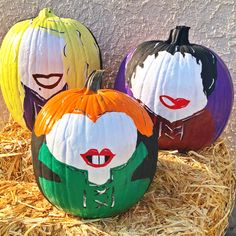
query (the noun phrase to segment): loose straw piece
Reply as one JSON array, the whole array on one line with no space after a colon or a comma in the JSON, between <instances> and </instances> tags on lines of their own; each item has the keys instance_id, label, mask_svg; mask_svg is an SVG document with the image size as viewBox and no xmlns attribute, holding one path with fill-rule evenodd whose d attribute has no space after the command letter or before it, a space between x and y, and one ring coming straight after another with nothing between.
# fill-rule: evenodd
<instances>
[{"instance_id":1,"label":"loose straw piece","mask_svg":"<svg viewBox=\"0 0 236 236\"><path fill-rule=\"evenodd\" d=\"M159 152L158 168L153 182L142 200L127 212L117 216L105 219L86 220L68 215L52 206L41 194L34 180L30 150L30 133L22 129L11 120L0 133L0 235L97 235L149 235L206 236L223 236L228 223L228 218L233 208L235 196L235 180L234 169L235 163L233 154L228 152L227 148L223 141L219 141L214 145L200 152L191 151L184 155L177 152Z\"/></svg>"}]
</instances>

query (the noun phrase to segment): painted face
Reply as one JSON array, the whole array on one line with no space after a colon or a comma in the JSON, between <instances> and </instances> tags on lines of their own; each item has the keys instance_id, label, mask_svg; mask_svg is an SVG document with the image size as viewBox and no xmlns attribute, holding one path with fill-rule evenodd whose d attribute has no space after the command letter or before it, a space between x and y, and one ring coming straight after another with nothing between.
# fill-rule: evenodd
<instances>
[{"instance_id":1,"label":"painted face","mask_svg":"<svg viewBox=\"0 0 236 236\"><path fill-rule=\"evenodd\" d=\"M57 160L78 169L87 170L88 172L88 180L92 183L99 185L106 183L111 178L110 173L111 168L123 165L130 159L136 148L137 138L137 129L132 119L124 113L114 112L109 112L101 116L95 123L86 116L79 114L65 114L54 126L48 135L46 135L46 142L50 151Z\"/></svg>"},{"instance_id":2,"label":"painted face","mask_svg":"<svg viewBox=\"0 0 236 236\"><path fill-rule=\"evenodd\" d=\"M140 100L156 114L172 122L186 118L203 109L207 103L207 98L203 90L202 77L201 79L202 65L200 60L197 64L197 59L188 53L182 54L178 51L173 55L165 51L161 51L156 58L154 54L147 57L143 64L143 67L138 66L135 73L131 79L132 90L134 97ZM139 77L144 78L144 82L140 80ZM169 66L162 66L166 64Z\"/></svg>"},{"instance_id":3,"label":"painted face","mask_svg":"<svg viewBox=\"0 0 236 236\"><path fill-rule=\"evenodd\" d=\"M65 49L66 45L61 33L52 31L52 33L45 29L28 28L24 34L22 40L19 51L19 69L21 78L21 82L26 86L37 93L42 97L46 99L50 98L53 95L62 90L66 83L63 77L63 57L67 55L65 55Z\"/></svg>"}]
</instances>

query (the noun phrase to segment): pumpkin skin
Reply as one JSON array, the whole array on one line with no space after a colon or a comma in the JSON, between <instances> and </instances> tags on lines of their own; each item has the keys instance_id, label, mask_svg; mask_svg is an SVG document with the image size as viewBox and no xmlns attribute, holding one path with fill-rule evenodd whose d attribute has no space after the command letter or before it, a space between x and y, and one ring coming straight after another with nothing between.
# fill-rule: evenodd
<instances>
[{"instance_id":1,"label":"pumpkin skin","mask_svg":"<svg viewBox=\"0 0 236 236\"><path fill-rule=\"evenodd\" d=\"M68 213L86 218L108 217L124 211L133 206L144 194L148 188L155 174L157 158L157 136L151 120L144 108L136 101L123 93L107 89L98 89L101 79L101 73L98 71L91 76L88 85L88 89L64 91L52 98L42 109L37 117L32 135L32 153L34 170L38 186L49 202Z\"/></svg>"},{"instance_id":2,"label":"pumpkin skin","mask_svg":"<svg viewBox=\"0 0 236 236\"><path fill-rule=\"evenodd\" d=\"M35 118L43 105L52 97L59 92L71 88L82 88L88 76L93 71L101 67L100 51L95 39L89 30L79 22L75 20L67 18L61 18L55 15L51 9L46 8L42 10L36 18L23 21L16 24L12 27L6 35L1 46L0 53L0 84L5 102L13 118L23 127L28 127L31 131L34 124Z\"/></svg>"},{"instance_id":3,"label":"pumpkin skin","mask_svg":"<svg viewBox=\"0 0 236 236\"><path fill-rule=\"evenodd\" d=\"M154 123L159 134L158 143L160 149L176 149L180 151L198 150L211 144L220 136L226 125L232 109L233 101L233 86L230 74L226 66L220 57L214 52L206 47L195 44L191 44L188 39L189 27L183 26L177 26L173 31L172 29L168 41L151 41L142 43L128 54L122 63L115 82L115 89L129 94L139 100L147 109Z\"/></svg>"}]
</instances>

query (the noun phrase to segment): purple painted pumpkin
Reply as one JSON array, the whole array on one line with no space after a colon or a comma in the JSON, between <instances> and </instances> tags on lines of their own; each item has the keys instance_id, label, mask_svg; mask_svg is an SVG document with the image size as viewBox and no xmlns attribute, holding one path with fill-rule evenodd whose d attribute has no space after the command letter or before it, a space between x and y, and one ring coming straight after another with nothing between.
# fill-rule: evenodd
<instances>
[{"instance_id":1,"label":"purple painted pumpkin","mask_svg":"<svg viewBox=\"0 0 236 236\"><path fill-rule=\"evenodd\" d=\"M142 43L136 48L130 51L121 64L115 83L115 89L126 93L132 96L144 104L153 120L159 133L158 145L160 149L177 149L181 151L194 150L198 150L211 144L220 136L226 125L232 108L233 100L233 86L229 71L224 63L218 55L211 50L203 46L190 43L188 39L189 27L183 26L177 26L175 29L171 30L169 39L165 41L150 41Z\"/></svg>"}]
</instances>

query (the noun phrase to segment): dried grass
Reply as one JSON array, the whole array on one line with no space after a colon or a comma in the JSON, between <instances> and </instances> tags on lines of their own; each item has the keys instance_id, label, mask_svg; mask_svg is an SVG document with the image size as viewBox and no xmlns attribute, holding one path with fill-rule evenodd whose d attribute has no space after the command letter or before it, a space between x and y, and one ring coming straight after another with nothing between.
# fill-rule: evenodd
<instances>
[{"instance_id":1,"label":"dried grass","mask_svg":"<svg viewBox=\"0 0 236 236\"><path fill-rule=\"evenodd\" d=\"M163 151L159 153L158 169L154 181L142 200L126 213L108 219L86 220L68 215L49 204L40 193L37 187L33 176L30 152L30 133L22 129L15 123L10 120L0 134L0 231L0 235L125 235L159 235L166 236L171 235L196 236L222 236L228 224L228 218L233 207L235 192L234 155L229 153L223 141L219 141L213 146L198 153L192 151L186 154Z\"/></svg>"},{"instance_id":2,"label":"dried grass","mask_svg":"<svg viewBox=\"0 0 236 236\"><path fill-rule=\"evenodd\" d=\"M32 182L34 179L32 164L31 160L30 143L31 133L24 129L20 128L18 124L14 122L10 119L9 121L1 131L0 134L0 180L12 180Z\"/></svg>"}]
</instances>

